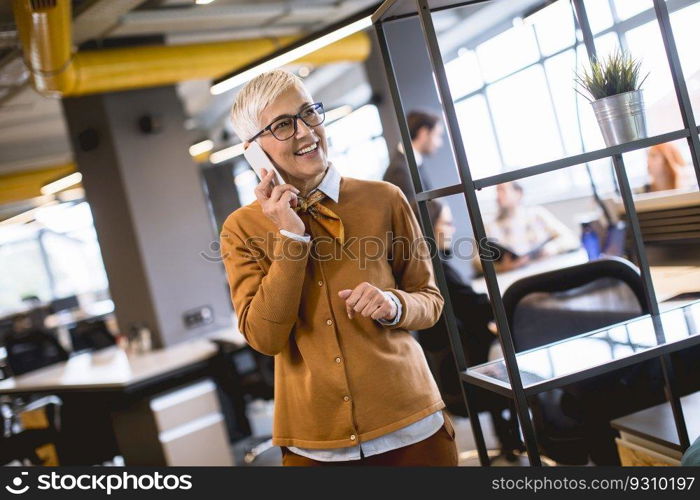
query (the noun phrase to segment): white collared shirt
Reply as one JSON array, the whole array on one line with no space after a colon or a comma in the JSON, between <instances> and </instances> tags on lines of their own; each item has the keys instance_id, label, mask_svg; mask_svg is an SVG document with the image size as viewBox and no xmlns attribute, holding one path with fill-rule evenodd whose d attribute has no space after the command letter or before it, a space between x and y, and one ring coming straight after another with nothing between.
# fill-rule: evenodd
<instances>
[{"instance_id":1,"label":"white collared shirt","mask_svg":"<svg viewBox=\"0 0 700 500\"><path fill-rule=\"evenodd\" d=\"M412 147L415 160L418 167L422 166L423 162L423 156L419 151ZM403 146L403 143L399 143L397 147L398 151L404 155L405 157L405 150Z\"/></svg>"}]
</instances>

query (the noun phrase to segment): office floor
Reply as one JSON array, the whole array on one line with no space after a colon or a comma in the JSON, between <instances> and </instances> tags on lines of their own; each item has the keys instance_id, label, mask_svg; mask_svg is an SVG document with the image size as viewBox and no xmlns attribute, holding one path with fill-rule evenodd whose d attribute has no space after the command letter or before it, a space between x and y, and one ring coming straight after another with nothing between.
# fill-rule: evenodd
<instances>
[{"instance_id":1,"label":"office floor","mask_svg":"<svg viewBox=\"0 0 700 500\"><path fill-rule=\"evenodd\" d=\"M478 466L479 462L469 420L468 418L452 416L452 420L454 424L460 458L460 466ZM281 452L277 446L260 455L252 465L259 466L281 466ZM264 411L259 411L249 417L255 434L269 433L270 416ZM491 425L490 419L487 414L481 414L480 419L488 450L497 450L498 446L496 438ZM243 466L247 465L243 459L245 452L246 443L238 443L232 446L236 464ZM493 466L527 465L527 459L519 456L519 461L514 463L507 462L504 458L500 457L494 460Z\"/></svg>"}]
</instances>

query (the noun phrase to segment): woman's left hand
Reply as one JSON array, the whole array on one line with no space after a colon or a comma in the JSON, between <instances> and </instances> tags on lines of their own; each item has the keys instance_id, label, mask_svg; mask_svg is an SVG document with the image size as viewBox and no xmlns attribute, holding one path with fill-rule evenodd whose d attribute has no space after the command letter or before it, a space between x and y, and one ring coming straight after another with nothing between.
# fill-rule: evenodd
<instances>
[{"instance_id":1,"label":"woman's left hand","mask_svg":"<svg viewBox=\"0 0 700 500\"><path fill-rule=\"evenodd\" d=\"M389 321L393 320L397 313L397 308L395 303L382 290L367 282L362 282L353 289L349 289L341 290L338 294L341 299L345 300L347 313L349 319L353 319L355 312L360 313L365 317L370 317L376 320L382 319Z\"/></svg>"}]
</instances>

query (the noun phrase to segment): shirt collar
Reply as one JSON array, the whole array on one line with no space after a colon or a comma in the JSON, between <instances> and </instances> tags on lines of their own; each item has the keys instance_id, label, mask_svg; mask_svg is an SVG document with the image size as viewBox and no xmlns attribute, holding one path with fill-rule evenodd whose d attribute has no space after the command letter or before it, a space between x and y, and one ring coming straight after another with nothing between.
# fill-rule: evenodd
<instances>
[{"instance_id":1,"label":"shirt collar","mask_svg":"<svg viewBox=\"0 0 700 500\"><path fill-rule=\"evenodd\" d=\"M423 162L423 155L418 151L414 148L411 149L413 149L414 157L416 161L417 166L421 166ZM398 151L405 156L405 150L403 146L403 143L399 143L397 147Z\"/></svg>"},{"instance_id":2,"label":"shirt collar","mask_svg":"<svg viewBox=\"0 0 700 500\"><path fill-rule=\"evenodd\" d=\"M423 157L421 153L414 149L413 150L413 151L416 163L419 166L421 166L423 162Z\"/></svg>"},{"instance_id":3,"label":"shirt collar","mask_svg":"<svg viewBox=\"0 0 700 500\"><path fill-rule=\"evenodd\" d=\"M329 165L323 179L316 189L320 190L327 196L338 204L340 187L341 176L338 170L329 161Z\"/></svg>"}]
</instances>

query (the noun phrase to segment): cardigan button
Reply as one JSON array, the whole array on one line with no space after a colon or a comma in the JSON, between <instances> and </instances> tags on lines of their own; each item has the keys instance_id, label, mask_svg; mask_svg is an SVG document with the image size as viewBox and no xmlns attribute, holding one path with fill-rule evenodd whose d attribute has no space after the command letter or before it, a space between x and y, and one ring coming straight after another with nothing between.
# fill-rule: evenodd
<instances>
[{"instance_id":1,"label":"cardigan button","mask_svg":"<svg viewBox=\"0 0 700 500\"><path fill-rule=\"evenodd\" d=\"M331 326L333 323L334 322L330 319L329 318L326 322L327 325Z\"/></svg>"},{"instance_id":2,"label":"cardigan button","mask_svg":"<svg viewBox=\"0 0 700 500\"><path fill-rule=\"evenodd\" d=\"M347 402L350 400L350 397L346 395L343 398L344 401Z\"/></svg>"},{"instance_id":3,"label":"cardigan button","mask_svg":"<svg viewBox=\"0 0 700 500\"><path fill-rule=\"evenodd\" d=\"M318 281L318 286L323 286L323 281L318 280L320 281Z\"/></svg>"},{"instance_id":4,"label":"cardigan button","mask_svg":"<svg viewBox=\"0 0 700 500\"><path fill-rule=\"evenodd\" d=\"M340 362L341 364L341 359L340 357L336 357L335 360L335 362L339 364Z\"/></svg>"},{"instance_id":5,"label":"cardigan button","mask_svg":"<svg viewBox=\"0 0 700 500\"><path fill-rule=\"evenodd\" d=\"M355 439L356 441L356 434L355 436L354 434L350 436L350 439L354 441Z\"/></svg>"}]
</instances>

